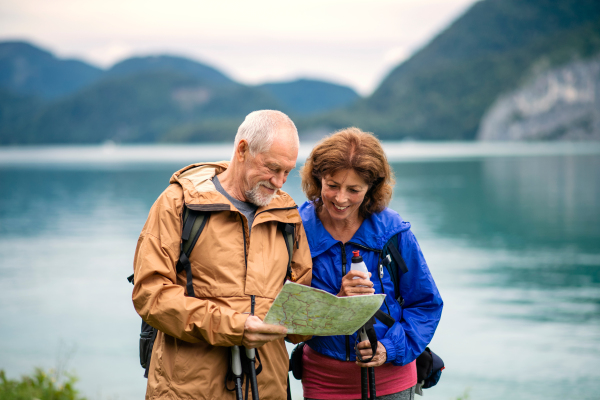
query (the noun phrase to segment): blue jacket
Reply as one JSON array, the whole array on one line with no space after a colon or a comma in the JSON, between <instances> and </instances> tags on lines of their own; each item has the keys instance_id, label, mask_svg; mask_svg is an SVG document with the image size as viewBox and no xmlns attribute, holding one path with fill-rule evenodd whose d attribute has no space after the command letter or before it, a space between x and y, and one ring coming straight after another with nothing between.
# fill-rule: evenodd
<instances>
[{"instance_id":1,"label":"blue jacket","mask_svg":"<svg viewBox=\"0 0 600 400\"><path fill-rule=\"evenodd\" d=\"M316 213L312 203L306 201L299 209L307 236L313 262L312 286L334 294L339 294L343 273L343 263L346 263L345 272L350 271L352 252L358 249L371 275L371 280L374 284L375 293L385 293L386 297L381 310L394 318L397 322L390 328L377 320L375 327L377 338L387 350L387 362L391 362L395 365L404 365L413 361L421 354L432 339L442 313L443 302L415 237L410 230L410 223L403 221L399 214L387 208L365 220L349 242L345 243L336 240L326 231ZM408 272L400 276L400 290L405 303L402 308L396 300L397 295L387 269L383 267L383 278L379 274L379 257L384 246L393 235L399 235L398 240L399 248L408 268ZM342 361L355 361L356 332L353 336L316 336L307 342L311 348L320 353Z\"/></svg>"}]
</instances>

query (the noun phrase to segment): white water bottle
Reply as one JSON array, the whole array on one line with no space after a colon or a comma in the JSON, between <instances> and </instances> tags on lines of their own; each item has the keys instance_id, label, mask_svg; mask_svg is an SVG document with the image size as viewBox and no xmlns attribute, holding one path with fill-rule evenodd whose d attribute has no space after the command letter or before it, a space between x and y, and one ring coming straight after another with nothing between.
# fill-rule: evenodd
<instances>
[{"instance_id":1,"label":"white water bottle","mask_svg":"<svg viewBox=\"0 0 600 400\"><path fill-rule=\"evenodd\" d=\"M351 270L354 270L362 272L366 274L366 280L370 281L369 277L369 273L367 268L362 258L359 253L359 250L355 250L354 252L353 250L353 256L351 260ZM367 287L364 285L357 285L361 287ZM360 279L359 277L355 277L352 279Z\"/></svg>"}]
</instances>

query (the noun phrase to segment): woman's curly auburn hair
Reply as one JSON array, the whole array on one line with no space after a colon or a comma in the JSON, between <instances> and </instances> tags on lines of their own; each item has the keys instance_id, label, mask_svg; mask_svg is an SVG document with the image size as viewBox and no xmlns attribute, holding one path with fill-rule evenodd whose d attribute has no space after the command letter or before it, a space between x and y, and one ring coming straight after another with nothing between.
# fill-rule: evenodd
<instances>
[{"instance_id":1,"label":"woman's curly auburn hair","mask_svg":"<svg viewBox=\"0 0 600 400\"><path fill-rule=\"evenodd\" d=\"M367 218L374 213L381 212L390 203L394 182L393 173L380 142L372 133L362 131L354 126L337 131L320 141L313 149L305 164L300 171L302 182L302 188L309 201L314 203L318 212L323 204L321 199L322 183L321 179L342 170L352 169L370 186L359 209L359 213L363 218Z\"/></svg>"}]
</instances>

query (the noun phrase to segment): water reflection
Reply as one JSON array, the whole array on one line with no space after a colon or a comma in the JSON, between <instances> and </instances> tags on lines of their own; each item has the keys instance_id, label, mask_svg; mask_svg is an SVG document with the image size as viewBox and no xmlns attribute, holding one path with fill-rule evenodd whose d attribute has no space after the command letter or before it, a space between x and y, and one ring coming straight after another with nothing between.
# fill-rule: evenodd
<instances>
[{"instance_id":1,"label":"water reflection","mask_svg":"<svg viewBox=\"0 0 600 400\"><path fill-rule=\"evenodd\" d=\"M430 163L396 164L397 185L393 206L415 224L415 229L421 231L425 238L449 239L458 247L466 242L471 249L476 248L487 250L469 271L473 278L468 285L495 287L513 291L505 300L501 297L493 300L515 306L502 309L499 314L506 317L533 318L542 321L546 320L580 322L600 319L600 161L599 157L585 156L577 157L566 156L562 157L488 159L450 163ZM452 268L465 269L460 263Z\"/></svg>"}]
</instances>

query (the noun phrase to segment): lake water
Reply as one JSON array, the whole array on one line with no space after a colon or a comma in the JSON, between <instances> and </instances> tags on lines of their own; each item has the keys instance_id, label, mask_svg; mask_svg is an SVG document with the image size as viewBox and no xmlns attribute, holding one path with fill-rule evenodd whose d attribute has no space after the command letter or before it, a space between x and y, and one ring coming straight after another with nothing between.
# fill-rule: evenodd
<instances>
[{"instance_id":1,"label":"lake water","mask_svg":"<svg viewBox=\"0 0 600 400\"><path fill-rule=\"evenodd\" d=\"M392 162L397 181L391 207L411 223L445 302L443 317L431 346L444 359L447 367L438 386L425 392L425 399L455 399L468 391L470 399L599 399L600 386L600 144L440 144L388 143L385 147ZM175 170L193 162L229 158L229 146L123 146L0 148L0 366L10 378L31 372L36 365L47 368L59 366L75 371L80 378L78 386L89 399L142 399L146 382L138 363L138 337L140 320L131 303L131 286L124 278L131 273L134 248L150 207ZM304 201L297 172L291 174L285 188L299 204ZM293 380L295 399L301 398L301 386ZM302 148L301 157L306 156L310 146Z\"/></svg>"}]
</instances>

